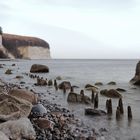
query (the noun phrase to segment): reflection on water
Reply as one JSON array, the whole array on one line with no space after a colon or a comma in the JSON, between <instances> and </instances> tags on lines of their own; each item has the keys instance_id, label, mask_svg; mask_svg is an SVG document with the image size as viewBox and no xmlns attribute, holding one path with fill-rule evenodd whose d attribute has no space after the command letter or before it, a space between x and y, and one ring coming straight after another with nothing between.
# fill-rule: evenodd
<instances>
[{"instance_id":1,"label":"reflection on water","mask_svg":"<svg viewBox=\"0 0 140 140\"><path fill-rule=\"evenodd\" d=\"M140 101L139 103L140 95L140 88L130 85L129 81L133 76L135 72L135 67L138 60L14 60L12 61L0 61L1 64L7 64L3 69L0 69L1 78L13 83L18 83L22 81L26 83L25 87L31 88L38 92L47 94L44 98L48 99L52 102L58 103L70 109L77 117L81 119L86 126L86 129L94 128L102 134L103 134L105 140L140 140ZM116 121L116 109L118 105L118 99L112 99L113 112L113 116L92 117L94 116L85 116L84 112L84 108L88 107L87 105L79 104L68 104L67 99L68 91L65 95L61 90L55 91L55 88L41 87L36 87L33 85L36 81L33 80L24 75L24 79L19 80L15 79L15 75L20 75L25 72L29 72L32 64L36 63L44 64L48 65L50 69L50 73L46 74L40 74L40 76L46 78L50 79L54 79L58 76L62 76L63 80L67 80L71 81L72 85L75 85L81 88L75 90L78 94L82 88L83 89L86 83L94 84L96 82L102 82L104 85L100 87L100 89L121 88L126 89L126 92L122 93L123 99L124 110L124 114L121 120ZM105 106L107 98L99 95L99 108L105 110ZM128 121L127 116L127 106L130 105L132 109L133 117L133 121ZM8 76L3 73L8 68L12 69L13 74ZM117 86L108 86L107 83L111 81L117 82ZM90 91L85 91L85 94L90 97L91 95ZM17 65L14 67L10 67L14 63ZM47 90L48 91L52 94L48 94ZM62 81L58 81L59 83ZM100 128L106 128L105 129Z\"/></svg>"}]
</instances>

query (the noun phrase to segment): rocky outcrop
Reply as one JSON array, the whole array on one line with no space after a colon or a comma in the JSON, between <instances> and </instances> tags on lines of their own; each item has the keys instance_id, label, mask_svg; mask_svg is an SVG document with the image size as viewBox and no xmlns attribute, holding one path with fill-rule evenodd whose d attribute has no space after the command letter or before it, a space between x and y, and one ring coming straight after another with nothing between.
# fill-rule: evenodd
<instances>
[{"instance_id":1,"label":"rocky outcrop","mask_svg":"<svg viewBox=\"0 0 140 140\"><path fill-rule=\"evenodd\" d=\"M30 72L33 73L45 73L49 72L49 70L48 66L39 64L33 64L31 67Z\"/></svg>"},{"instance_id":2,"label":"rocky outcrop","mask_svg":"<svg viewBox=\"0 0 140 140\"><path fill-rule=\"evenodd\" d=\"M135 85L140 85L140 61L139 61L136 66L135 76L130 80L131 83Z\"/></svg>"},{"instance_id":3,"label":"rocky outcrop","mask_svg":"<svg viewBox=\"0 0 140 140\"><path fill-rule=\"evenodd\" d=\"M49 44L45 41L39 38L33 37L22 36L18 35L6 34L2 34L2 39L0 41L1 46L0 53L1 54L0 57L3 58L21 58L38 59L45 59L50 58L50 49Z\"/></svg>"}]
</instances>

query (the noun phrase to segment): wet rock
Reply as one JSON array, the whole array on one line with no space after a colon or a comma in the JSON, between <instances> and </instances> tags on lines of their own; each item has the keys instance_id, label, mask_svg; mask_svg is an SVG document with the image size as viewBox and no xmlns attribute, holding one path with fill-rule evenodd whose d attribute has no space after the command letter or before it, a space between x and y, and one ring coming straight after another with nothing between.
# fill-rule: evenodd
<instances>
[{"instance_id":1,"label":"wet rock","mask_svg":"<svg viewBox=\"0 0 140 140\"><path fill-rule=\"evenodd\" d=\"M76 93L70 92L67 99L68 102L82 102L82 96Z\"/></svg>"},{"instance_id":2,"label":"wet rock","mask_svg":"<svg viewBox=\"0 0 140 140\"><path fill-rule=\"evenodd\" d=\"M106 84L110 85L116 85L116 82L112 81Z\"/></svg>"},{"instance_id":3,"label":"wet rock","mask_svg":"<svg viewBox=\"0 0 140 140\"><path fill-rule=\"evenodd\" d=\"M12 64L12 66L16 66L16 64Z\"/></svg>"},{"instance_id":4,"label":"wet rock","mask_svg":"<svg viewBox=\"0 0 140 140\"><path fill-rule=\"evenodd\" d=\"M111 90L103 89L105 90L101 90L100 93L102 95L107 96L105 97L116 98L122 98L122 96L118 91L114 89L109 89Z\"/></svg>"},{"instance_id":5,"label":"wet rock","mask_svg":"<svg viewBox=\"0 0 140 140\"><path fill-rule=\"evenodd\" d=\"M9 140L9 139L4 133L0 131L0 140Z\"/></svg>"},{"instance_id":6,"label":"wet rock","mask_svg":"<svg viewBox=\"0 0 140 140\"><path fill-rule=\"evenodd\" d=\"M23 89L13 89L11 90L10 90L8 94L12 96L14 96L20 99L23 99L28 101L33 104L36 104L38 101L38 96L33 93L33 92Z\"/></svg>"},{"instance_id":7,"label":"wet rock","mask_svg":"<svg viewBox=\"0 0 140 140\"><path fill-rule=\"evenodd\" d=\"M63 88L67 89L71 89L71 83L68 81L62 81L64 82L60 83L58 87L60 88L58 89L65 89Z\"/></svg>"},{"instance_id":8,"label":"wet rock","mask_svg":"<svg viewBox=\"0 0 140 140\"><path fill-rule=\"evenodd\" d=\"M5 71L5 74L9 74L8 75L12 74L12 70L8 69Z\"/></svg>"},{"instance_id":9,"label":"wet rock","mask_svg":"<svg viewBox=\"0 0 140 140\"><path fill-rule=\"evenodd\" d=\"M30 113L32 108L32 104L29 102L25 100L21 99L18 98L13 96L2 94L0 94L0 120L5 121L9 120L13 120L21 117L28 117Z\"/></svg>"},{"instance_id":10,"label":"wet rock","mask_svg":"<svg viewBox=\"0 0 140 140\"><path fill-rule=\"evenodd\" d=\"M140 85L140 61L139 61L136 66L135 75L130 81L132 84L136 85Z\"/></svg>"},{"instance_id":11,"label":"wet rock","mask_svg":"<svg viewBox=\"0 0 140 140\"><path fill-rule=\"evenodd\" d=\"M56 79L57 80L62 80L62 77L61 76L57 76Z\"/></svg>"},{"instance_id":12,"label":"wet rock","mask_svg":"<svg viewBox=\"0 0 140 140\"><path fill-rule=\"evenodd\" d=\"M46 116L47 112L46 108L41 104L37 104L33 106L31 112L30 117L34 117L34 118Z\"/></svg>"},{"instance_id":13,"label":"wet rock","mask_svg":"<svg viewBox=\"0 0 140 140\"><path fill-rule=\"evenodd\" d=\"M104 84L101 82L96 82L95 85L98 86L102 86Z\"/></svg>"},{"instance_id":14,"label":"wet rock","mask_svg":"<svg viewBox=\"0 0 140 140\"><path fill-rule=\"evenodd\" d=\"M46 118L40 118L38 119L37 119L34 121L38 126L39 127L42 129L49 129L53 130L53 127L54 123Z\"/></svg>"},{"instance_id":15,"label":"wet rock","mask_svg":"<svg viewBox=\"0 0 140 140\"><path fill-rule=\"evenodd\" d=\"M90 84L86 84L88 85L85 85L86 90L88 88L92 88L92 87L96 89L97 89L99 88L95 86Z\"/></svg>"},{"instance_id":16,"label":"wet rock","mask_svg":"<svg viewBox=\"0 0 140 140\"><path fill-rule=\"evenodd\" d=\"M14 121L8 121L4 123L0 124L0 131L2 131L9 139L16 140L26 139L35 140L36 136L35 132L31 123L29 119L27 118L21 118L21 119Z\"/></svg>"},{"instance_id":17,"label":"wet rock","mask_svg":"<svg viewBox=\"0 0 140 140\"><path fill-rule=\"evenodd\" d=\"M70 92L67 99L68 102L80 103L84 103L89 104L91 103L91 99L87 96L83 94L79 94L71 92Z\"/></svg>"},{"instance_id":18,"label":"wet rock","mask_svg":"<svg viewBox=\"0 0 140 140\"><path fill-rule=\"evenodd\" d=\"M86 108L85 111L85 115L90 115L97 116L101 116L106 115L106 112L102 110L99 110L90 108Z\"/></svg>"},{"instance_id":19,"label":"wet rock","mask_svg":"<svg viewBox=\"0 0 140 140\"><path fill-rule=\"evenodd\" d=\"M18 75L14 78L18 79L22 79L24 77L19 75Z\"/></svg>"},{"instance_id":20,"label":"wet rock","mask_svg":"<svg viewBox=\"0 0 140 140\"><path fill-rule=\"evenodd\" d=\"M33 64L31 67L30 72L33 73L48 73L49 71L49 70L48 66L39 64Z\"/></svg>"},{"instance_id":21,"label":"wet rock","mask_svg":"<svg viewBox=\"0 0 140 140\"><path fill-rule=\"evenodd\" d=\"M117 88L116 90L120 92L126 92L126 90L121 88Z\"/></svg>"},{"instance_id":22,"label":"wet rock","mask_svg":"<svg viewBox=\"0 0 140 140\"><path fill-rule=\"evenodd\" d=\"M40 86L46 86L47 85L47 81L43 79L39 78L37 78L37 85Z\"/></svg>"}]
</instances>

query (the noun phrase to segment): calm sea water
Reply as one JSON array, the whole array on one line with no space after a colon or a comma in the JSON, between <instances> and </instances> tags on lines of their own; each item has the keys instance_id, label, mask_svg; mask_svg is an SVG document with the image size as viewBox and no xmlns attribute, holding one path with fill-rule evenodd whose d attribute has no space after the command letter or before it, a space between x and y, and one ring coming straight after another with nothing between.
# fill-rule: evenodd
<instances>
[{"instance_id":1,"label":"calm sea water","mask_svg":"<svg viewBox=\"0 0 140 140\"><path fill-rule=\"evenodd\" d=\"M6 64L5 68L0 70L0 77L5 80L14 83L18 83L22 81L26 82L25 86L28 86L38 92L42 93L46 93L46 96L44 98L54 103L58 103L70 109L74 113L76 117L80 118L86 126L85 129L95 128L98 132L100 128L106 128L108 132L100 132L104 135L98 139L105 140L140 140L140 87L135 87L129 84L130 79L134 76L135 72L135 68L138 60L13 60L11 61L0 61L1 64ZM102 82L104 85L100 87L99 86L100 90L107 88L107 89L114 88L124 88L128 92L122 93L123 97L124 109L125 113L121 121L116 121L115 116L115 111L118 104L118 99L113 99L113 116L109 118L107 117L102 117L84 116L84 109L89 106L80 104L67 104L67 97L68 93L64 94L60 90L56 92L55 89L46 87L36 87L32 85L37 81L32 80L25 76L21 81L15 79L15 75L22 75L22 73L30 71L30 68L33 63L45 64L49 66L50 70L49 74L40 74L43 78L54 79L58 76L61 76L63 80L71 81L72 85L75 85L81 87L75 91L78 92L82 89L84 89L84 87L87 83L92 84L96 82ZM128 122L127 117L127 106L129 105L132 107L133 119L131 122ZM107 98L99 95L99 108L105 110L105 103ZM3 73L8 68L13 69L13 74L8 76ZM108 86L107 83L114 80L117 84L116 86ZM89 91L85 91L85 95L86 94L91 97L91 93ZM53 94L47 94L47 89ZM14 63L17 65L14 67L10 66ZM57 82L62 82L61 80Z\"/></svg>"}]
</instances>

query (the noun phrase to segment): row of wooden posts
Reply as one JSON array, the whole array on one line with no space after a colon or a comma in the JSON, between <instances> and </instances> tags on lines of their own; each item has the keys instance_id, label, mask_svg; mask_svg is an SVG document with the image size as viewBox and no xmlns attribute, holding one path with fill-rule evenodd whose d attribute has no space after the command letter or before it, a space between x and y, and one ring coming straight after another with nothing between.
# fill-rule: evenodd
<instances>
[{"instance_id":1,"label":"row of wooden posts","mask_svg":"<svg viewBox=\"0 0 140 140\"><path fill-rule=\"evenodd\" d=\"M116 111L116 120L120 120L123 114L124 114L124 110L123 105L122 98L120 98L118 104ZM92 91L91 98L91 102L94 103L94 107L95 109L98 108L99 100L98 93L96 93L96 96L93 90ZM106 105L107 113L108 115L112 115L113 114L112 103L112 99L107 99L106 101ZM132 120L132 113L131 106L128 106L127 108L127 112L128 120ZM58 89L58 85L56 80L54 80L54 86L57 91ZM72 87L71 86L70 92L74 92L74 88ZM84 90L81 90L80 94L84 95ZM65 93L66 93L66 89L64 86L63 91ZM48 85L53 85L53 82L49 83L51 84L48 83ZM32 78L33 78L32 75L29 76ZM37 77L33 77L36 78L40 78L36 76Z\"/></svg>"}]
</instances>

